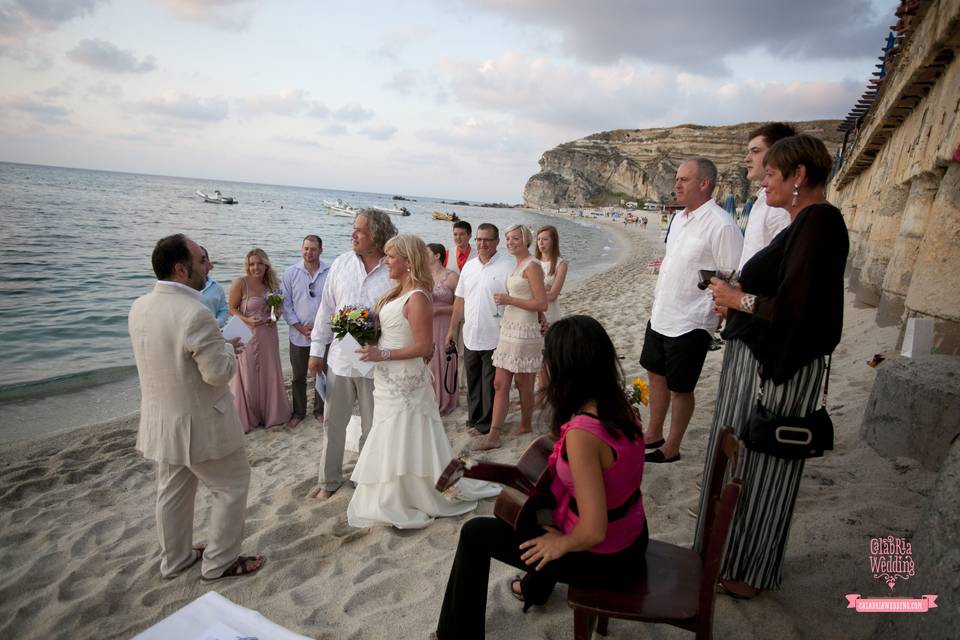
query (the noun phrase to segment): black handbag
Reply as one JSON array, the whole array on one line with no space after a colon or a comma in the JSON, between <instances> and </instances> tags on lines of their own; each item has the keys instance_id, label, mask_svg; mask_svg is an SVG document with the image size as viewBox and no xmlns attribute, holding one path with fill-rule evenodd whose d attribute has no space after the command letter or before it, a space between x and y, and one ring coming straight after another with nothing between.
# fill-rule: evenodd
<instances>
[{"instance_id":1,"label":"black handbag","mask_svg":"<svg viewBox=\"0 0 960 640\"><path fill-rule=\"evenodd\" d=\"M787 459L803 459L823 456L825 450L833 450L833 425L826 408L831 360L832 354L828 359L822 406L811 414L801 417L783 417L774 413L762 405L763 389L763 380L761 379L757 404L747 423L745 438L745 444L748 449Z\"/></svg>"}]
</instances>

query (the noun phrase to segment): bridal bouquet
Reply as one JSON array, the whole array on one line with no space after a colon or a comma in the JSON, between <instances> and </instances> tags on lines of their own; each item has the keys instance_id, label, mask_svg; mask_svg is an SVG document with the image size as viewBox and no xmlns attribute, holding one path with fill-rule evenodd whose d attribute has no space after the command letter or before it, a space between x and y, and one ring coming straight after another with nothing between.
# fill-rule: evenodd
<instances>
[{"instance_id":1,"label":"bridal bouquet","mask_svg":"<svg viewBox=\"0 0 960 640\"><path fill-rule=\"evenodd\" d=\"M649 399L649 390L646 381L640 377L636 377L632 381L626 390L627 398L633 406L638 407L642 404L644 406L648 405Z\"/></svg>"},{"instance_id":2,"label":"bridal bouquet","mask_svg":"<svg viewBox=\"0 0 960 640\"><path fill-rule=\"evenodd\" d=\"M349 333L361 346L375 343L379 340L380 330L375 314L369 308L359 305L344 305L330 317L331 328L336 338L341 339Z\"/></svg>"}]
</instances>

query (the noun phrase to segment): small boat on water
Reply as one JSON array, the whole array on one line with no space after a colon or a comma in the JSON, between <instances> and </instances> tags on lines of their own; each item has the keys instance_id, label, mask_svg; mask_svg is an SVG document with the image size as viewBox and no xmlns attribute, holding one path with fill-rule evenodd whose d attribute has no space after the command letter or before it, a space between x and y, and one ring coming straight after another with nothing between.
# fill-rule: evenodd
<instances>
[{"instance_id":1,"label":"small boat on water","mask_svg":"<svg viewBox=\"0 0 960 640\"><path fill-rule=\"evenodd\" d=\"M409 210L406 209L406 207L383 207L375 205L371 205L369 208L386 213L390 215L407 216L411 215Z\"/></svg>"},{"instance_id":2,"label":"small boat on water","mask_svg":"<svg viewBox=\"0 0 960 640\"><path fill-rule=\"evenodd\" d=\"M201 198L204 202L220 204L238 204L238 200L229 196L223 196L219 190L215 190L213 196L209 196L200 190L196 190L196 195Z\"/></svg>"},{"instance_id":3,"label":"small boat on water","mask_svg":"<svg viewBox=\"0 0 960 640\"><path fill-rule=\"evenodd\" d=\"M324 200L323 205L329 210L331 214L346 217L354 217L359 210L353 207L341 199L338 198L335 202L333 201Z\"/></svg>"},{"instance_id":4,"label":"small boat on water","mask_svg":"<svg viewBox=\"0 0 960 640\"><path fill-rule=\"evenodd\" d=\"M432 215L433 219L443 221L456 222L460 220L456 213L443 213L439 211L433 211Z\"/></svg>"}]
</instances>

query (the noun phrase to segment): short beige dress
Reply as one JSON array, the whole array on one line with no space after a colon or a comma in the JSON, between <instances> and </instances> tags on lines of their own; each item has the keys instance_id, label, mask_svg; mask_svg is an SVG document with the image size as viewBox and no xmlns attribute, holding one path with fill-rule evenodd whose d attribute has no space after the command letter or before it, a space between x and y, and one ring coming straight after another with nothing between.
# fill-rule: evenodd
<instances>
[{"instance_id":1,"label":"short beige dress","mask_svg":"<svg viewBox=\"0 0 960 640\"><path fill-rule=\"evenodd\" d=\"M492 357L492 365L514 373L534 373L540 370L542 362L543 340L540 331L540 325L537 312L529 311L507 304L504 309L500 327L498 345ZM510 296L523 299L533 299L532 292L528 281L522 274L534 258L530 257L518 266L507 280L507 292Z\"/></svg>"}]
</instances>

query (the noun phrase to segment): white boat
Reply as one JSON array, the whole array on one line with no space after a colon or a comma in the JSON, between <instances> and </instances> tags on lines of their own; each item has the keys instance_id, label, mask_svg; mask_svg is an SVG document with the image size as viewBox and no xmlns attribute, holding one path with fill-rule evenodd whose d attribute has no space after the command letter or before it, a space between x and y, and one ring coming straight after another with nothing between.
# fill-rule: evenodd
<instances>
[{"instance_id":1,"label":"white boat","mask_svg":"<svg viewBox=\"0 0 960 640\"><path fill-rule=\"evenodd\" d=\"M390 215L405 216L411 215L409 211L405 207L401 207L397 208L396 206L390 207L384 207L375 205L371 205L369 208L386 213Z\"/></svg>"},{"instance_id":2,"label":"white boat","mask_svg":"<svg viewBox=\"0 0 960 640\"><path fill-rule=\"evenodd\" d=\"M214 190L214 196L210 196L197 189L196 193L204 202L220 204L238 204L238 200L229 196L222 196L219 190Z\"/></svg>"},{"instance_id":3,"label":"white boat","mask_svg":"<svg viewBox=\"0 0 960 640\"><path fill-rule=\"evenodd\" d=\"M324 200L323 205L329 210L331 214L346 217L354 217L359 210L351 206L343 200L338 198L335 202Z\"/></svg>"}]
</instances>

